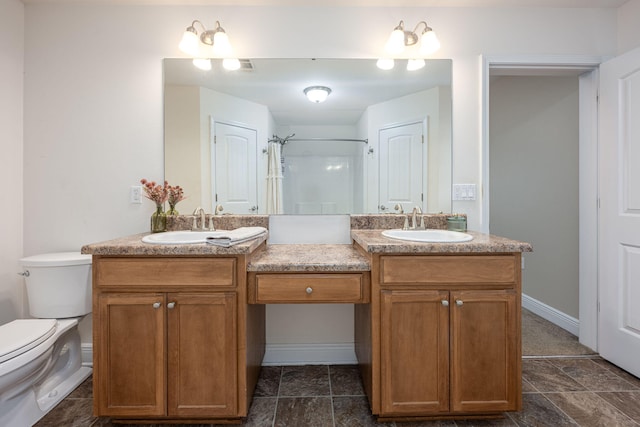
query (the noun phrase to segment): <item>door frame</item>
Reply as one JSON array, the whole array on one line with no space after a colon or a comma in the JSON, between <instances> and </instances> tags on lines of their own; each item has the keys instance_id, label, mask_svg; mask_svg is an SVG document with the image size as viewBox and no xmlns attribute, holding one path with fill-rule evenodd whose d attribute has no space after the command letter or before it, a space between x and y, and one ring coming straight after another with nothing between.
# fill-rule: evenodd
<instances>
[{"instance_id":1,"label":"door frame","mask_svg":"<svg viewBox=\"0 0 640 427\"><path fill-rule=\"evenodd\" d=\"M489 113L490 73L491 69L499 69L512 70L514 75L521 73L525 75L548 75L565 71L584 72L579 77L579 218L579 318L577 324L573 318L545 304L523 295L523 304L542 317L579 336L579 341L588 347L597 351L598 315L598 239L598 154L597 150L598 86L598 66L606 59L600 56L562 55L481 55L481 145L480 154L481 174L480 178L481 200L482 231L488 233L490 212L489 159Z\"/></svg>"}]
</instances>

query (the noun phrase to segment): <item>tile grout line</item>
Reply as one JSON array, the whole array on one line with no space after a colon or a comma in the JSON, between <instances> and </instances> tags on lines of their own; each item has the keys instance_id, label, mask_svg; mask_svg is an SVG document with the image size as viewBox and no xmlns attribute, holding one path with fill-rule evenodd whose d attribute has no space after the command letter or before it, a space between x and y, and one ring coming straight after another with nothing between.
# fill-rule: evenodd
<instances>
[{"instance_id":1,"label":"tile grout line","mask_svg":"<svg viewBox=\"0 0 640 427\"><path fill-rule=\"evenodd\" d=\"M330 366L332 365L327 365L327 371L329 387L329 393L330 403L332 422L333 427L337 426L336 425L335 420L335 413L333 401L333 394L331 376L331 370Z\"/></svg>"},{"instance_id":2,"label":"tile grout line","mask_svg":"<svg viewBox=\"0 0 640 427\"><path fill-rule=\"evenodd\" d=\"M280 392L281 385L284 373L284 367L280 365L280 377L278 383L278 389L276 393L275 400L275 406L273 412L273 416L272 427L275 427L276 420L277 414L277 409L279 404Z\"/></svg>"}]
</instances>

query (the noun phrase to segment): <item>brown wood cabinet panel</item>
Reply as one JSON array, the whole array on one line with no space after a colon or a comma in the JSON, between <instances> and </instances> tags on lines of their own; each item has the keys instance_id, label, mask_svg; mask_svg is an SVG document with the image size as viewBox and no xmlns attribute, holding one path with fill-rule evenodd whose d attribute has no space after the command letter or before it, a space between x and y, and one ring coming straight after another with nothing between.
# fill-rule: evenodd
<instances>
[{"instance_id":1,"label":"brown wood cabinet panel","mask_svg":"<svg viewBox=\"0 0 640 427\"><path fill-rule=\"evenodd\" d=\"M168 415L181 417L232 416L237 413L237 377L236 296L234 292L225 293L193 294L172 293L167 295L168 351Z\"/></svg>"},{"instance_id":2,"label":"brown wood cabinet panel","mask_svg":"<svg viewBox=\"0 0 640 427\"><path fill-rule=\"evenodd\" d=\"M98 327L94 329L94 341L98 344L95 350L93 379L95 388L94 409L95 414L101 416L143 416L164 415L166 387L164 370L166 365L165 336L164 294L146 294L126 295L110 294L100 295L97 300Z\"/></svg>"},{"instance_id":3,"label":"brown wood cabinet panel","mask_svg":"<svg viewBox=\"0 0 640 427\"><path fill-rule=\"evenodd\" d=\"M366 293L364 289L365 281L363 274L358 273L346 274L321 274L308 273L304 274L256 274L254 298L249 302L256 303L357 303L364 302Z\"/></svg>"},{"instance_id":4,"label":"brown wood cabinet panel","mask_svg":"<svg viewBox=\"0 0 640 427\"><path fill-rule=\"evenodd\" d=\"M424 291L381 291L381 396L382 410L385 415L399 414L412 415L429 415L447 412L449 408L449 325L448 292L426 290Z\"/></svg>"},{"instance_id":5,"label":"brown wood cabinet panel","mask_svg":"<svg viewBox=\"0 0 640 427\"><path fill-rule=\"evenodd\" d=\"M381 285L398 284L494 284L513 285L519 276L518 266L514 261L514 255L476 255L454 256L381 256Z\"/></svg>"},{"instance_id":6,"label":"brown wood cabinet panel","mask_svg":"<svg viewBox=\"0 0 640 427\"><path fill-rule=\"evenodd\" d=\"M102 257L94 266L94 277L99 287L113 287L136 286L153 287L177 285L232 287L235 283L235 274L236 258L189 258L191 257L169 259L156 257Z\"/></svg>"},{"instance_id":7,"label":"brown wood cabinet panel","mask_svg":"<svg viewBox=\"0 0 640 427\"><path fill-rule=\"evenodd\" d=\"M451 291L451 382L452 410L456 412L478 413L515 410L519 409L521 396L520 375L521 352L519 334L519 313L516 306L516 292L511 290L504 291Z\"/></svg>"}]
</instances>

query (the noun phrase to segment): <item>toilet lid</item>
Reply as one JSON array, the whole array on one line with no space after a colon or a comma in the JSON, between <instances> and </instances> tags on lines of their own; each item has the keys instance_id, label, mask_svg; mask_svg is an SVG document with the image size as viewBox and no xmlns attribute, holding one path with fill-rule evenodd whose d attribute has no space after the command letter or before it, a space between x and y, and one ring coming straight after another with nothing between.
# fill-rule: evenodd
<instances>
[{"instance_id":1,"label":"toilet lid","mask_svg":"<svg viewBox=\"0 0 640 427\"><path fill-rule=\"evenodd\" d=\"M55 333L57 323L57 319L19 319L0 326L0 363L17 356L25 352L38 345Z\"/></svg>"}]
</instances>

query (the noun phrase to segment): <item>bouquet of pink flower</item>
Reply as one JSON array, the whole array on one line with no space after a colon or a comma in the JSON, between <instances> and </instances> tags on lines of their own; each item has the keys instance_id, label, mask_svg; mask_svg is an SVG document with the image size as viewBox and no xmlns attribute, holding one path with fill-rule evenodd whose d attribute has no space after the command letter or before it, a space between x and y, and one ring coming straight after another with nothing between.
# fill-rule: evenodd
<instances>
[{"instance_id":1,"label":"bouquet of pink flower","mask_svg":"<svg viewBox=\"0 0 640 427\"><path fill-rule=\"evenodd\" d=\"M157 207L161 207L169 198L169 186L167 181L164 181L164 185L160 185L153 181L149 181L143 178L140 182L143 184L143 189L145 193L145 197L155 202Z\"/></svg>"},{"instance_id":2,"label":"bouquet of pink flower","mask_svg":"<svg viewBox=\"0 0 640 427\"><path fill-rule=\"evenodd\" d=\"M177 203L185 199L184 195L183 190L180 186L168 186L168 201L170 208L167 214L172 215L177 215L179 214L175 207Z\"/></svg>"}]
</instances>

